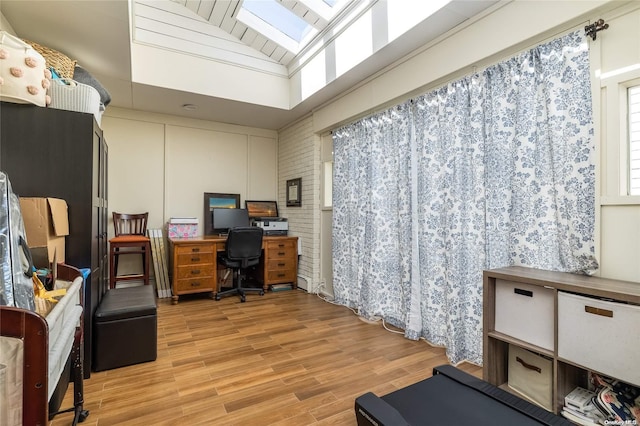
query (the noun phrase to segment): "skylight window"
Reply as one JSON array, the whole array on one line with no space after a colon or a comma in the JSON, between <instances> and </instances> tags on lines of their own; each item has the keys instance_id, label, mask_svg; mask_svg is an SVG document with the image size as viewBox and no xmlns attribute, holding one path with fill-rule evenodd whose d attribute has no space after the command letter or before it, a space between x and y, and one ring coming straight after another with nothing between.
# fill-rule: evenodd
<instances>
[{"instance_id":1,"label":"skylight window","mask_svg":"<svg viewBox=\"0 0 640 426\"><path fill-rule=\"evenodd\" d=\"M269 39L293 53L297 54L303 47L307 45L318 32L340 10L347 4L349 0L299 0L299 2L325 21L321 23L317 22L312 25L286 7L279 0L243 0L236 18ZM321 25L317 28L313 25Z\"/></svg>"},{"instance_id":2,"label":"skylight window","mask_svg":"<svg viewBox=\"0 0 640 426\"><path fill-rule=\"evenodd\" d=\"M266 37L293 53L298 53L303 46L317 33L317 30L311 25L275 0L244 0L236 18Z\"/></svg>"},{"instance_id":3,"label":"skylight window","mask_svg":"<svg viewBox=\"0 0 640 426\"><path fill-rule=\"evenodd\" d=\"M304 36L311 30L311 26L292 12L274 0L244 0L242 8L250 12L275 29L280 31L292 39L299 43L303 40Z\"/></svg>"}]
</instances>

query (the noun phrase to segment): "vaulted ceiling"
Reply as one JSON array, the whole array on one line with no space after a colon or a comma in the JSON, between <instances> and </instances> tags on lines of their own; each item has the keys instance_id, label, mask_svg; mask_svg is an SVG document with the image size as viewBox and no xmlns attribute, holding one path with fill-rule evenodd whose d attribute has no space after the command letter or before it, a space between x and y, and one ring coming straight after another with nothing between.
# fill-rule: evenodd
<instances>
[{"instance_id":1,"label":"vaulted ceiling","mask_svg":"<svg viewBox=\"0 0 640 426\"><path fill-rule=\"evenodd\" d=\"M288 66L297 53L288 50L283 46L272 40L259 31L241 21L238 17L243 4L243 0L170 0L190 10L214 26L218 27L247 45L261 52L275 61ZM320 8L329 9L329 5L322 0L304 1L280 0L269 0L282 6L292 14L298 17L321 34L328 26L341 18L359 2L355 0L346 0L331 2L336 4L335 14L329 18ZM315 2L316 10L312 8Z\"/></svg>"},{"instance_id":2,"label":"vaulted ceiling","mask_svg":"<svg viewBox=\"0 0 640 426\"><path fill-rule=\"evenodd\" d=\"M136 71L132 65L132 53L135 43L145 44L153 38L163 37L158 49L179 51L186 41L194 45L193 40L180 39L182 32L169 37L155 32L160 22L151 17L135 18L135 11L140 7L159 10L157 6L162 5L163 25L173 25L174 21L187 20L184 28L174 26L177 31L190 30L191 35L213 34L224 46L217 53L263 62L255 69L268 65L273 68L272 73L288 74L291 67L301 56L288 51L238 20L236 15L243 0L0 0L0 11L19 36L58 50L75 59L95 76L112 94L111 106L270 129L278 129L304 115L331 99L355 87L362 81L391 66L410 53L461 25L465 25L500 1L494 0L453 0L435 14L362 61L348 71L328 82L325 87L302 101L288 108L277 107L219 96L211 96L197 90L181 90L173 87L139 81L132 75ZM326 22L318 21L311 9L299 0L277 0L295 14L318 27L317 40L326 40ZM406 0L354 0L346 4L342 17L351 8L381 2L402 2ZM196 111L181 108L185 104L199 105ZM240 64L239 72L247 68L246 64ZM185 77L177 74L176 79Z\"/></svg>"}]
</instances>

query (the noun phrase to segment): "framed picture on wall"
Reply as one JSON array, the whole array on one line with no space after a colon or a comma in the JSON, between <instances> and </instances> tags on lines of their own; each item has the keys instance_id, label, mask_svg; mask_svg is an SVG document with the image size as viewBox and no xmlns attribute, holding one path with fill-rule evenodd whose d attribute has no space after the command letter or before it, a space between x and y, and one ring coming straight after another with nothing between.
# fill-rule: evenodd
<instances>
[{"instance_id":1,"label":"framed picture on wall","mask_svg":"<svg viewBox=\"0 0 640 426\"><path fill-rule=\"evenodd\" d=\"M286 185L286 203L287 207L301 207L301 178L297 178L295 179L287 180Z\"/></svg>"},{"instance_id":2,"label":"framed picture on wall","mask_svg":"<svg viewBox=\"0 0 640 426\"><path fill-rule=\"evenodd\" d=\"M204 223L204 235L210 235L213 233L212 220L212 209L217 208L240 208L240 194L210 193L204 192L204 215L203 219Z\"/></svg>"}]
</instances>

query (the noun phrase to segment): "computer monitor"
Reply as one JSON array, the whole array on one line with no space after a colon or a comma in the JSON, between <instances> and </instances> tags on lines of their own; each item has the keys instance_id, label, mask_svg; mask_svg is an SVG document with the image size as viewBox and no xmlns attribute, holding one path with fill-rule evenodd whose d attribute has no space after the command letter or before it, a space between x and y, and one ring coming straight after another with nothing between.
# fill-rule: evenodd
<instances>
[{"instance_id":1,"label":"computer monitor","mask_svg":"<svg viewBox=\"0 0 640 426\"><path fill-rule=\"evenodd\" d=\"M228 233L229 229L236 227L245 227L249 226L249 218L247 209L227 208L211 208L213 234L223 235Z\"/></svg>"}]
</instances>

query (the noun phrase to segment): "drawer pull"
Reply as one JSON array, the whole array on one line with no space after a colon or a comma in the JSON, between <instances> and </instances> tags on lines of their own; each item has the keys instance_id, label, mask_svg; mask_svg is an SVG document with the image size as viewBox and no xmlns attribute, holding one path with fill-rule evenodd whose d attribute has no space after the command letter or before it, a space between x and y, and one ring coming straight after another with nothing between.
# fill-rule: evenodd
<instances>
[{"instance_id":1,"label":"drawer pull","mask_svg":"<svg viewBox=\"0 0 640 426\"><path fill-rule=\"evenodd\" d=\"M611 318L613 317L613 311L594 307L590 306L585 306L585 312L592 314L603 316Z\"/></svg>"},{"instance_id":2,"label":"drawer pull","mask_svg":"<svg viewBox=\"0 0 640 426\"><path fill-rule=\"evenodd\" d=\"M195 247L197 248L192 248L192 252L196 253L200 251L200 248Z\"/></svg>"},{"instance_id":3,"label":"drawer pull","mask_svg":"<svg viewBox=\"0 0 640 426\"><path fill-rule=\"evenodd\" d=\"M200 285L200 283L198 282L191 282L191 286L194 287L199 287Z\"/></svg>"},{"instance_id":4,"label":"drawer pull","mask_svg":"<svg viewBox=\"0 0 640 426\"><path fill-rule=\"evenodd\" d=\"M280 256L283 256L287 254L284 252L278 252L279 257Z\"/></svg>"},{"instance_id":5,"label":"drawer pull","mask_svg":"<svg viewBox=\"0 0 640 426\"><path fill-rule=\"evenodd\" d=\"M283 273L279 273L278 276L279 277L283 277L287 275Z\"/></svg>"},{"instance_id":6,"label":"drawer pull","mask_svg":"<svg viewBox=\"0 0 640 426\"><path fill-rule=\"evenodd\" d=\"M529 297L533 297L533 292L529 290L520 289L518 288L514 288L514 293L517 294Z\"/></svg>"},{"instance_id":7,"label":"drawer pull","mask_svg":"<svg viewBox=\"0 0 640 426\"><path fill-rule=\"evenodd\" d=\"M200 258L198 257L193 257L192 256L191 261L194 262L200 261Z\"/></svg>"},{"instance_id":8,"label":"drawer pull","mask_svg":"<svg viewBox=\"0 0 640 426\"><path fill-rule=\"evenodd\" d=\"M282 247L281 248L286 246L283 244L278 244L278 247Z\"/></svg>"},{"instance_id":9,"label":"drawer pull","mask_svg":"<svg viewBox=\"0 0 640 426\"><path fill-rule=\"evenodd\" d=\"M201 273L202 272L198 269L194 269L196 270L191 270L191 274L196 275Z\"/></svg>"},{"instance_id":10,"label":"drawer pull","mask_svg":"<svg viewBox=\"0 0 640 426\"><path fill-rule=\"evenodd\" d=\"M541 374L541 368L538 367L527 363L522 359L520 357L516 357L516 361L518 362L524 367L530 370L536 371L536 372Z\"/></svg>"},{"instance_id":11,"label":"drawer pull","mask_svg":"<svg viewBox=\"0 0 640 426\"><path fill-rule=\"evenodd\" d=\"M278 263L279 268L280 267L283 267L287 264L283 263Z\"/></svg>"}]
</instances>

